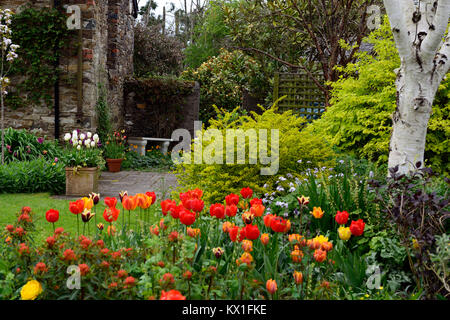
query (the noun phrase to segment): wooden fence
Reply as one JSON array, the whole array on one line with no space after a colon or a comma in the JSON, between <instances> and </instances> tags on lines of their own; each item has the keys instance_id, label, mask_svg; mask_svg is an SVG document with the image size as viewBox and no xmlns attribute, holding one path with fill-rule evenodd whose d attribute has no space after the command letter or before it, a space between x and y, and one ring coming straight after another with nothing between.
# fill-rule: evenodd
<instances>
[{"instance_id":1,"label":"wooden fence","mask_svg":"<svg viewBox=\"0 0 450 320\"><path fill-rule=\"evenodd\" d=\"M282 111L291 110L295 113L306 118L309 121L318 119L325 110L325 97L323 93L308 76L306 73L276 73L274 80L274 92L273 97L275 102L280 97L287 96L279 102L279 110ZM319 78L323 83L323 78L319 77Z\"/></svg>"}]
</instances>

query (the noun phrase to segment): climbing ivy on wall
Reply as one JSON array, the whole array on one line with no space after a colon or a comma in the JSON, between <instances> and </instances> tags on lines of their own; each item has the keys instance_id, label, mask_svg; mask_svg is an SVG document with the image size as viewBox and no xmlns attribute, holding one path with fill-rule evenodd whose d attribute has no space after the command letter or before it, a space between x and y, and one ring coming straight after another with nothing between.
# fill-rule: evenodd
<instances>
[{"instance_id":1,"label":"climbing ivy on wall","mask_svg":"<svg viewBox=\"0 0 450 320\"><path fill-rule=\"evenodd\" d=\"M12 42L21 46L17 51L19 58L15 60L11 70L11 76L13 76L13 90L8 94L6 102L9 107L15 109L19 107L31 104L40 105L43 103L48 106L52 106L51 102L53 91L53 86L58 74L59 70L55 70L54 65L57 60L61 50L67 42L69 37L69 31L66 25L66 16L55 9L43 9L25 8L24 10L14 15L12 21Z\"/></svg>"}]
</instances>

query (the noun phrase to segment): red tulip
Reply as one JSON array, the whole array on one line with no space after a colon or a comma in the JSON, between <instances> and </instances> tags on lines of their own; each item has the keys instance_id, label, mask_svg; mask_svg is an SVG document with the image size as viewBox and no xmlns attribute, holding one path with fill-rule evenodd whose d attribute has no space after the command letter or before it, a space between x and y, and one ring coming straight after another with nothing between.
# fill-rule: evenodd
<instances>
[{"instance_id":1,"label":"red tulip","mask_svg":"<svg viewBox=\"0 0 450 320\"><path fill-rule=\"evenodd\" d=\"M271 221L275 216L272 214L268 214L264 216L263 220L266 227L270 227L271 225Z\"/></svg>"},{"instance_id":2,"label":"red tulip","mask_svg":"<svg viewBox=\"0 0 450 320\"><path fill-rule=\"evenodd\" d=\"M250 206L261 205L263 205L263 203L261 199L257 198L253 198L250 202Z\"/></svg>"},{"instance_id":3,"label":"red tulip","mask_svg":"<svg viewBox=\"0 0 450 320\"><path fill-rule=\"evenodd\" d=\"M226 204L227 206L232 205L237 205L239 202L239 195L231 193L225 197Z\"/></svg>"},{"instance_id":4,"label":"red tulip","mask_svg":"<svg viewBox=\"0 0 450 320\"><path fill-rule=\"evenodd\" d=\"M343 225L347 223L349 216L348 212L344 211L340 212L341 211L337 211L337 213L335 217L336 222L340 225Z\"/></svg>"},{"instance_id":5,"label":"red tulip","mask_svg":"<svg viewBox=\"0 0 450 320\"><path fill-rule=\"evenodd\" d=\"M185 210L181 210L179 217L181 223L188 226L193 224L195 221L195 215L193 212Z\"/></svg>"},{"instance_id":6,"label":"red tulip","mask_svg":"<svg viewBox=\"0 0 450 320\"><path fill-rule=\"evenodd\" d=\"M152 200L151 204L154 204L156 200L156 196L155 192L148 192L148 190L145 194L150 197L152 198Z\"/></svg>"},{"instance_id":7,"label":"red tulip","mask_svg":"<svg viewBox=\"0 0 450 320\"><path fill-rule=\"evenodd\" d=\"M350 226L350 230L353 236L360 236L363 234L364 230L365 224L362 219L360 219L356 221L352 221Z\"/></svg>"},{"instance_id":8,"label":"red tulip","mask_svg":"<svg viewBox=\"0 0 450 320\"><path fill-rule=\"evenodd\" d=\"M255 240L259 237L260 233L260 232L257 225L256 225L249 224L244 227L245 231L245 237L250 240Z\"/></svg>"},{"instance_id":9,"label":"red tulip","mask_svg":"<svg viewBox=\"0 0 450 320\"><path fill-rule=\"evenodd\" d=\"M211 205L210 210L210 215L215 217L219 219L223 219L225 215L225 209L223 205L218 203Z\"/></svg>"},{"instance_id":10,"label":"red tulip","mask_svg":"<svg viewBox=\"0 0 450 320\"><path fill-rule=\"evenodd\" d=\"M117 198L113 197L105 197L104 201L107 207L108 206L110 208L115 208L117 203Z\"/></svg>"},{"instance_id":11,"label":"red tulip","mask_svg":"<svg viewBox=\"0 0 450 320\"><path fill-rule=\"evenodd\" d=\"M163 215L166 216L169 212L172 206L176 206L176 202L172 200L168 199L167 200L161 201L161 207Z\"/></svg>"},{"instance_id":12,"label":"red tulip","mask_svg":"<svg viewBox=\"0 0 450 320\"><path fill-rule=\"evenodd\" d=\"M84 210L84 200L80 199L74 202L70 202L69 205L69 211L74 214L79 214L83 212Z\"/></svg>"},{"instance_id":13,"label":"red tulip","mask_svg":"<svg viewBox=\"0 0 450 320\"><path fill-rule=\"evenodd\" d=\"M227 205L225 211L227 216L232 217L234 217L236 215L237 211L237 206L233 204L229 205Z\"/></svg>"},{"instance_id":14,"label":"red tulip","mask_svg":"<svg viewBox=\"0 0 450 320\"><path fill-rule=\"evenodd\" d=\"M57 210L51 209L46 212L46 220L51 223L54 223L58 221L59 217L59 212Z\"/></svg>"},{"instance_id":15,"label":"red tulip","mask_svg":"<svg viewBox=\"0 0 450 320\"><path fill-rule=\"evenodd\" d=\"M189 203L189 208L186 209L192 210L196 212L201 212L204 208L204 204L203 200L199 199L192 199L187 201L188 205Z\"/></svg>"},{"instance_id":16,"label":"red tulip","mask_svg":"<svg viewBox=\"0 0 450 320\"><path fill-rule=\"evenodd\" d=\"M103 216L106 221L110 223L117 220L120 212L119 209L114 208L116 207L109 207L104 210Z\"/></svg>"},{"instance_id":17,"label":"red tulip","mask_svg":"<svg viewBox=\"0 0 450 320\"><path fill-rule=\"evenodd\" d=\"M271 229L275 232L286 232L288 229L288 222L282 218L277 216L276 216L271 219L270 224Z\"/></svg>"},{"instance_id":18,"label":"red tulip","mask_svg":"<svg viewBox=\"0 0 450 320\"><path fill-rule=\"evenodd\" d=\"M176 205L172 205L170 208L170 213L173 219L178 219L180 214L181 210L184 210L184 208L182 204L181 204L177 206Z\"/></svg>"},{"instance_id":19,"label":"red tulip","mask_svg":"<svg viewBox=\"0 0 450 320\"><path fill-rule=\"evenodd\" d=\"M248 199L252 197L253 193L253 190L252 189L247 187L248 188L242 188L240 192L242 196L244 199Z\"/></svg>"},{"instance_id":20,"label":"red tulip","mask_svg":"<svg viewBox=\"0 0 450 320\"><path fill-rule=\"evenodd\" d=\"M229 229L229 234L231 241L235 242L236 241L241 242L244 238L245 240L245 228L239 228L238 226L234 226Z\"/></svg>"}]
</instances>

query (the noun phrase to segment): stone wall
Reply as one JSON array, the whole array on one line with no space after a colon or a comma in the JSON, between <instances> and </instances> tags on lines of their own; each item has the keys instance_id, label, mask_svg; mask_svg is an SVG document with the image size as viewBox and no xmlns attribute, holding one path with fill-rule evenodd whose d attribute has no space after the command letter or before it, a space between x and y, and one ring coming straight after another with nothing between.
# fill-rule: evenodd
<instances>
[{"instance_id":1,"label":"stone wall","mask_svg":"<svg viewBox=\"0 0 450 320\"><path fill-rule=\"evenodd\" d=\"M97 125L96 121L95 106L99 95L98 84L102 83L106 89L108 100L113 116L113 124L118 127L123 125L123 82L125 77L131 75L133 71L133 54L134 40L133 27L134 19L130 11L130 0L59 0L64 9L69 5L77 5L81 8L82 32L75 30L71 31L71 37L69 45L63 49L60 64L61 71L59 88L60 94L60 138L67 132L77 128L83 128L94 131ZM7 127L31 129L35 129L53 139L55 126L54 101L51 105L33 106L28 106L15 110L7 109L5 115ZM30 4L34 7L39 8L52 7L54 0L1 0L0 7L12 9L16 11L24 4ZM78 45L82 42L81 88L78 81ZM81 100L77 97L81 94Z\"/></svg>"}]
</instances>

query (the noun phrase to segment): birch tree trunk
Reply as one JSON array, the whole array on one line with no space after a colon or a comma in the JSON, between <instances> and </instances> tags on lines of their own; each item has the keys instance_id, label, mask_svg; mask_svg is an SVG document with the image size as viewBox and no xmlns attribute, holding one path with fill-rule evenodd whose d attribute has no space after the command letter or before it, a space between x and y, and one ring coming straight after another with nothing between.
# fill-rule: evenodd
<instances>
[{"instance_id":1,"label":"birch tree trunk","mask_svg":"<svg viewBox=\"0 0 450 320\"><path fill-rule=\"evenodd\" d=\"M396 109L392 117L393 123L393 129L390 143L388 167L392 168L398 166L398 172L406 174L413 170L418 162L423 166L426 137L428 122L432 112L432 106L438 87L449 69L450 45L450 36L443 39L449 21L450 7L450 0L419 0L415 6L414 0L384 0L385 5L401 60L401 66L397 71L397 79L396 83L397 93Z\"/></svg>"}]
</instances>

